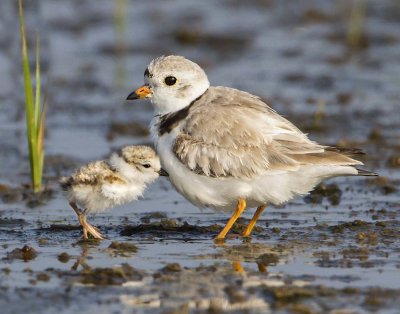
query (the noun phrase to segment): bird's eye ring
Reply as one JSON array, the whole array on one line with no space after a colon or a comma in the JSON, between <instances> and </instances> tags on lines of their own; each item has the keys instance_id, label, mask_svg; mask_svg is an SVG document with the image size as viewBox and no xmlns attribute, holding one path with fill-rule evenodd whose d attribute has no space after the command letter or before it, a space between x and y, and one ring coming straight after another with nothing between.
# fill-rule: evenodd
<instances>
[{"instance_id":1,"label":"bird's eye ring","mask_svg":"<svg viewBox=\"0 0 400 314\"><path fill-rule=\"evenodd\" d=\"M166 85L171 86L175 85L177 81L176 77L172 76L167 76L164 80L164 81Z\"/></svg>"}]
</instances>

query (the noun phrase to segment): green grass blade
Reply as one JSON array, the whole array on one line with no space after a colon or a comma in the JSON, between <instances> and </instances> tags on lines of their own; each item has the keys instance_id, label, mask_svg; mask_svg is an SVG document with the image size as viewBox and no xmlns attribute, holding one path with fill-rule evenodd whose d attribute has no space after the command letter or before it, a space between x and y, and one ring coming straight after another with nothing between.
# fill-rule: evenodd
<instances>
[{"instance_id":1,"label":"green grass blade","mask_svg":"<svg viewBox=\"0 0 400 314\"><path fill-rule=\"evenodd\" d=\"M39 132L38 132L40 121L39 123L40 115L40 67L38 66L39 60L38 55L36 59L36 77L37 81L36 94L36 100L34 97L34 92L32 84L27 47L26 36L23 12L22 1L19 0L18 4L19 8L19 18L21 34L22 65L23 70L24 86L25 96L26 118L27 134L29 151L29 155L31 174L31 180L34 191L37 192L41 190L42 164L43 157L40 157L39 152L44 150L40 150L38 144ZM37 41L37 52L38 50L38 39Z\"/></svg>"},{"instance_id":2,"label":"green grass blade","mask_svg":"<svg viewBox=\"0 0 400 314\"><path fill-rule=\"evenodd\" d=\"M36 153L37 157L36 159L37 165L34 165L37 169L36 175L34 181L34 190L37 191L41 190L42 177L44 156L43 149L43 138L44 132L41 125L45 123L42 120L43 113L44 112L40 113L41 103L41 90L40 67L40 46L39 37L37 33L36 40L36 84L35 99L34 110L35 132L36 142Z\"/></svg>"},{"instance_id":3,"label":"green grass blade","mask_svg":"<svg viewBox=\"0 0 400 314\"><path fill-rule=\"evenodd\" d=\"M24 21L23 13L22 4L21 0L19 0L19 18L21 34L22 50L22 62L24 82L25 97L26 115L26 120L28 141L30 158L31 174L33 184L34 175L32 170L34 166L33 161L33 147L34 143L32 131L34 123L33 116L33 92L31 88L32 85L30 75L29 63L27 51L26 37Z\"/></svg>"},{"instance_id":4,"label":"green grass blade","mask_svg":"<svg viewBox=\"0 0 400 314\"><path fill-rule=\"evenodd\" d=\"M19 16L21 32L22 46L22 61L24 78L25 94L26 105L27 112L31 112L32 108L33 100L34 99L33 94L31 78L30 72L28 55L27 51L26 36L25 30L23 13L21 0L19 0ZM33 115L30 114L29 116L33 119Z\"/></svg>"},{"instance_id":5,"label":"green grass blade","mask_svg":"<svg viewBox=\"0 0 400 314\"><path fill-rule=\"evenodd\" d=\"M42 180L43 167L44 155L44 143L45 127L45 123L47 107L47 97L43 103L43 106L42 111L40 115L40 119L38 137L38 154L39 158L40 176L40 183Z\"/></svg>"},{"instance_id":6,"label":"green grass blade","mask_svg":"<svg viewBox=\"0 0 400 314\"><path fill-rule=\"evenodd\" d=\"M39 128L40 130L39 124L41 119L40 118L40 112L41 102L40 104L41 98L41 90L40 69L40 50L39 35L37 35L36 40L36 82L35 103L35 109L34 107L35 114L34 118L35 124L35 130L37 138L39 138Z\"/></svg>"}]
</instances>

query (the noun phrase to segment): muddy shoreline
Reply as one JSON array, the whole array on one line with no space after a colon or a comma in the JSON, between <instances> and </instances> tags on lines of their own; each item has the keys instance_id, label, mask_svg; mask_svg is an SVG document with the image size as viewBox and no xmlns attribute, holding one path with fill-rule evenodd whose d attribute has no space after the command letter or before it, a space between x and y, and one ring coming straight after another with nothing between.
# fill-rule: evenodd
<instances>
[{"instance_id":1,"label":"muddy shoreline","mask_svg":"<svg viewBox=\"0 0 400 314\"><path fill-rule=\"evenodd\" d=\"M72 1L56 2L44 0L26 7L27 25L40 31L42 40L42 59L49 104L45 148L45 191L36 195L30 192L22 88L20 73L19 37L9 35L17 26L15 7L5 2L0 5L0 71L7 74L0 79L0 146L0 244L0 307L3 313L94 313L342 313L397 313L400 306L400 231L400 139L399 38L400 8L394 0L368 2L364 37L359 48L350 47L346 39L349 11L347 3L321 1L299 4L289 1L250 1L245 5L235 0L212 2L155 1L152 5L135 1L126 2L122 15L112 13L123 1ZM150 144L148 125L153 113L150 105L144 102L133 104L125 102L126 95L141 84L145 65L154 57L168 53L181 54L196 61L205 68L213 85L224 85L246 90L262 97L275 109L308 133L312 139L324 144L362 148L367 154L363 159L365 167L380 174L379 179L339 178L326 182L309 195L278 208L268 207L254 230L252 239L229 238L223 246L212 241L230 214L195 208L175 192L165 177L152 186L141 201L89 218L108 238L103 241L83 241L76 217L62 196L57 184L59 176L68 174L76 167L94 159L99 159L124 145ZM232 231L240 234L255 209L248 209Z\"/></svg>"}]
</instances>

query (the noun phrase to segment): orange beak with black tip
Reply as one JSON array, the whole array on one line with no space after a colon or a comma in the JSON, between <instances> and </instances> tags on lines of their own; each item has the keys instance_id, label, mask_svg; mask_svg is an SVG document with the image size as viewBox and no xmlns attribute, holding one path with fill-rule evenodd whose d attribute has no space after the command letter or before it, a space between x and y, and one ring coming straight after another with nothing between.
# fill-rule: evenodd
<instances>
[{"instance_id":1,"label":"orange beak with black tip","mask_svg":"<svg viewBox=\"0 0 400 314\"><path fill-rule=\"evenodd\" d=\"M126 99L128 100L132 100L148 98L152 93L148 85L144 85L133 91L135 92L130 93Z\"/></svg>"}]
</instances>

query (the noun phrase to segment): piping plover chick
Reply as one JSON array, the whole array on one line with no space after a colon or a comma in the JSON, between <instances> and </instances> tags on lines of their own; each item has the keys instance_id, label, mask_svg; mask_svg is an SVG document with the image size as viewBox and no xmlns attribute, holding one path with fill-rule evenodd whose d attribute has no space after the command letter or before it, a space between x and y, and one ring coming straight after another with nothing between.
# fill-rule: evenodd
<instances>
[{"instance_id":1,"label":"piping plover chick","mask_svg":"<svg viewBox=\"0 0 400 314\"><path fill-rule=\"evenodd\" d=\"M103 160L92 162L78 169L70 177L61 177L60 184L69 203L76 213L83 230L83 238L87 239L89 234L98 239L105 239L97 228L88 223L86 219L87 214L101 212L118 205L121 205L136 200L142 195L147 185L156 180L162 172L159 159L155 152L152 148L145 146L128 146L123 148L119 153L113 153L108 161Z\"/></svg>"},{"instance_id":2,"label":"piping plover chick","mask_svg":"<svg viewBox=\"0 0 400 314\"><path fill-rule=\"evenodd\" d=\"M151 123L151 128L157 150L163 167L169 174L170 181L176 189L196 206L231 210L235 212L215 239L224 239L232 226L248 205L258 208L242 236L249 236L256 222L268 203L278 205L309 192L320 182L331 177L341 176L376 175L368 171L357 169L363 163L353 158L362 153L357 149L346 149L321 145L311 140L292 123L278 114L257 96L232 88L210 85L207 75L199 65L181 56L165 56L152 60L144 74L145 84L129 95L128 100L147 98L152 102L156 114Z\"/></svg>"}]
</instances>

